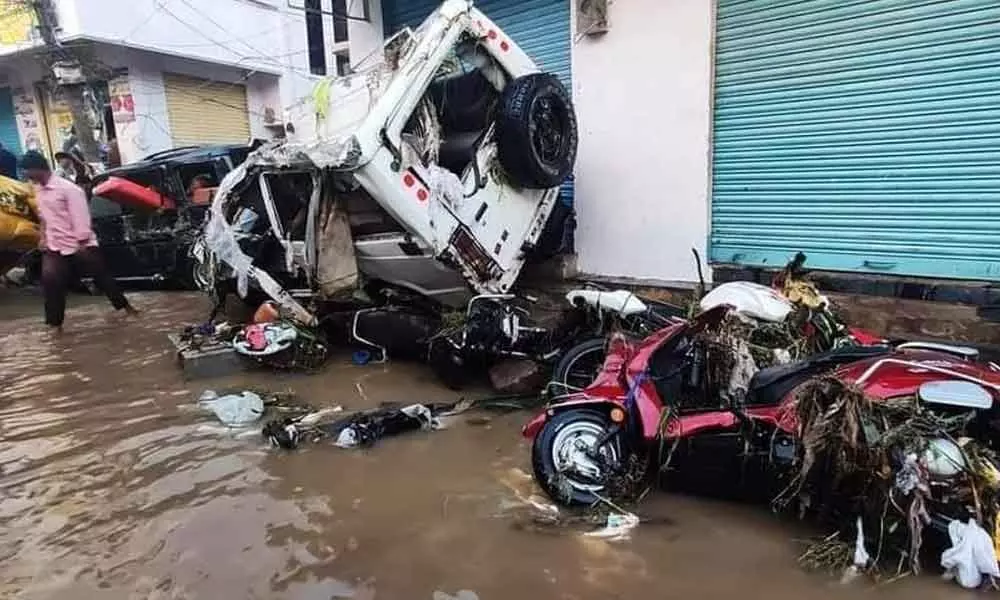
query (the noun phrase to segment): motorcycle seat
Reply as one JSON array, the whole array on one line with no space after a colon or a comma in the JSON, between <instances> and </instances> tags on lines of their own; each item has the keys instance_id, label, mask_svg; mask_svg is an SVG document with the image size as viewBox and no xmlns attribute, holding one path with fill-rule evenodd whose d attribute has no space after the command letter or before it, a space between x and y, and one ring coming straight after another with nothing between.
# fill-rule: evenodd
<instances>
[{"instance_id":1,"label":"motorcycle seat","mask_svg":"<svg viewBox=\"0 0 1000 600\"><path fill-rule=\"evenodd\" d=\"M889 346L848 346L813 355L802 361L762 369L755 374L749 383L746 401L746 405L767 406L779 404L787 394L810 378L830 369L861 360L886 355L893 351Z\"/></svg>"}]
</instances>

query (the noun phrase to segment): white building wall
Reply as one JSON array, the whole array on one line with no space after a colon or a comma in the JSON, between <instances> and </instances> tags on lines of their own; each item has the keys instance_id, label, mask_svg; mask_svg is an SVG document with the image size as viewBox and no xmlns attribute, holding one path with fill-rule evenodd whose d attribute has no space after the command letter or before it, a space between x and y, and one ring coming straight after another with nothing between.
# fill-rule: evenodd
<instances>
[{"instance_id":1,"label":"white building wall","mask_svg":"<svg viewBox=\"0 0 1000 600\"><path fill-rule=\"evenodd\" d=\"M173 144L162 73L175 73L208 80L246 85L251 136L270 139L274 132L266 127L265 116L269 108L280 121L282 114L280 78L275 75L178 57L107 46L102 46L98 54L99 59L108 66L126 69L135 107L135 122L123 125L116 123L119 146L123 161L131 162L151 153L171 148Z\"/></svg>"},{"instance_id":2,"label":"white building wall","mask_svg":"<svg viewBox=\"0 0 1000 600\"><path fill-rule=\"evenodd\" d=\"M609 5L611 29L604 35L577 39L573 49L573 92L580 129L579 155L575 171L578 269L584 274L646 281L663 284L688 284L698 279L691 248L697 248L705 260L709 229L713 22L713 0L630 0Z\"/></svg>"},{"instance_id":3,"label":"white building wall","mask_svg":"<svg viewBox=\"0 0 1000 600\"><path fill-rule=\"evenodd\" d=\"M382 7L380 0L368 0L368 22L354 20L348 21L351 59L351 66L356 66L363 61L382 60L378 54L381 50L384 41ZM348 2L352 16L363 17L363 7L361 2Z\"/></svg>"},{"instance_id":4,"label":"white building wall","mask_svg":"<svg viewBox=\"0 0 1000 600\"><path fill-rule=\"evenodd\" d=\"M76 5L76 27L63 32L69 37L78 36L111 44L242 69L247 73L266 73L282 76L282 99L290 100L299 97L310 89L315 78L309 74L303 11L290 8L286 0L173 0L167 3L160 0L132 0L115 3L115 10L108 10L108 0L61 0Z\"/></svg>"},{"instance_id":5,"label":"white building wall","mask_svg":"<svg viewBox=\"0 0 1000 600\"><path fill-rule=\"evenodd\" d=\"M135 106L135 121L128 124L116 124L119 149L123 163L134 162L149 154L170 148L172 144L172 136L167 109L162 72L147 65L138 64L128 68L128 78Z\"/></svg>"}]
</instances>

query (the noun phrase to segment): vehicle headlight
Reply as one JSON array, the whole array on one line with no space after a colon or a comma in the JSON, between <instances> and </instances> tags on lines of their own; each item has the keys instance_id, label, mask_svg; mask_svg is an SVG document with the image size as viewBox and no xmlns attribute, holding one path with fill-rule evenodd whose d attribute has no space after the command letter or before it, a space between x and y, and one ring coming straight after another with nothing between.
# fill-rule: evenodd
<instances>
[{"instance_id":1,"label":"vehicle headlight","mask_svg":"<svg viewBox=\"0 0 1000 600\"><path fill-rule=\"evenodd\" d=\"M967 466L962 450L955 442L945 438L936 438L929 441L923 457L930 475L939 478L950 478L965 470Z\"/></svg>"}]
</instances>

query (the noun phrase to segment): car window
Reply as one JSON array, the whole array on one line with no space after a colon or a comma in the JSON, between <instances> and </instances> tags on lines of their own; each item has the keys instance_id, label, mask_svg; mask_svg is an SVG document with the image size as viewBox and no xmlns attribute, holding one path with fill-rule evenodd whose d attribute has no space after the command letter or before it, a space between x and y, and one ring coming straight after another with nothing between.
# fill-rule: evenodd
<instances>
[{"instance_id":1,"label":"car window","mask_svg":"<svg viewBox=\"0 0 1000 600\"><path fill-rule=\"evenodd\" d=\"M214 159L209 161L183 165L178 168L178 173L184 189L189 197L194 189L201 187L208 188L218 187L220 179L216 169L216 163Z\"/></svg>"},{"instance_id":2,"label":"car window","mask_svg":"<svg viewBox=\"0 0 1000 600\"><path fill-rule=\"evenodd\" d=\"M270 190L281 225L287 235L293 240L301 240L305 239L306 223L306 218L313 188L312 173L293 173L269 174L264 176Z\"/></svg>"},{"instance_id":3,"label":"car window","mask_svg":"<svg viewBox=\"0 0 1000 600\"><path fill-rule=\"evenodd\" d=\"M93 218L102 218L120 216L123 212L122 206L104 197L95 195L91 198L90 205L91 214Z\"/></svg>"},{"instance_id":4,"label":"car window","mask_svg":"<svg viewBox=\"0 0 1000 600\"><path fill-rule=\"evenodd\" d=\"M244 149L239 149L231 151L229 155L233 168L234 168L245 162L250 152L249 148Z\"/></svg>"}]
</instances>

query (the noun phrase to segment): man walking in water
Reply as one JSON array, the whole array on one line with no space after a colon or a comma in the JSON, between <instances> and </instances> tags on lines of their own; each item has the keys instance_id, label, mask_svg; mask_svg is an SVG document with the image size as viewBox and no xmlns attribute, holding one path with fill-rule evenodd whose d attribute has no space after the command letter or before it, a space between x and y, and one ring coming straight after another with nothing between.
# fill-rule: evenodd
<instances>
[{"instance_id":1,"label":"man walking in water","mask_svg":"<svg viewBox=\"0 0 1000 600\"><path fill-rule=\"evenodd\" d=\"M92 227L88 202L84 191L73 183L52 173L48 161L39 152L29 151L21 158L21 167L26 177L35 184L37 205L41 223L42 281L46 325L58 332L62 329L72 266L92 277L97 285L107 296L114 308L132 315L137 313L125 297L116 281L110 275L104 265Z\"/></svg>"}]
</instances>

